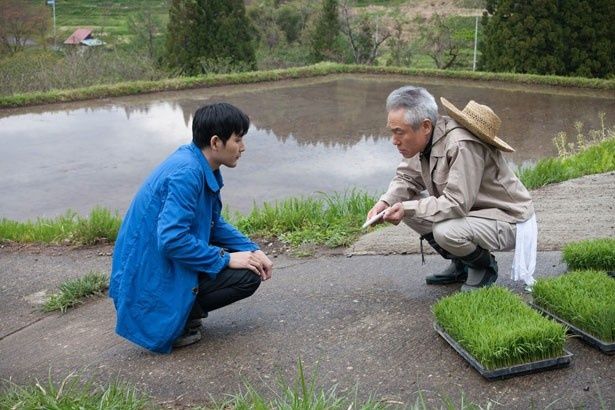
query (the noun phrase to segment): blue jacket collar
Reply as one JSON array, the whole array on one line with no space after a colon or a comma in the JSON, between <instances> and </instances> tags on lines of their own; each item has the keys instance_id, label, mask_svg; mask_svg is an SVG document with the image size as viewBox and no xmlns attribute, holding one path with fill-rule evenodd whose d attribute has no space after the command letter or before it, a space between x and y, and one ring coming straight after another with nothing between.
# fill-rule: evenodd
<instances>
[{"instance_id":1,"label":"blue jacket collar","mask_svg":"<svg viewBox=\"0 0 615 410\"><path fill-rule=\"evenodd\" d=\"M210 189L214 192L219 191L223 186L223 180L219 169L213 172L207 160L201 150L192 142L189 146L190 149L197 158L204 171L206 182Z\"/></svg>"}]
</instances>

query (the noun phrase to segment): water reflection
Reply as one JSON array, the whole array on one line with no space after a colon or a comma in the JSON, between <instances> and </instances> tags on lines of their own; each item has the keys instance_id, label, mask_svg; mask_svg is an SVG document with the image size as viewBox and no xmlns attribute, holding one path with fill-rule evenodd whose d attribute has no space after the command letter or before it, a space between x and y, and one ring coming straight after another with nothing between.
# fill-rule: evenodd
<instances>
[{"instance_id":1,"label":"water reflection","mask_svg":"<svg viewBox=\"0 0 615 410\"><path fill-rule=\"evenodd\" d=\"M384 128L386 117L383 106L389 91L407 83L401 78L366 76L339 76L339 77L170 92L83 103L59 104L0 112L0 217L19 219L58 215L71 208L85 214L96 204L123 211L141 182L154 167L180 144L189 142L192 113L203 103L215 101L228 101L240 107L250 115L253 124L246 138L248 149L236 169L224 171L225 180L224 201L236 210L247 211L252 205L293 195L308 195L318 191L341 191L356 187L376 193L385 189L399 159ZM573 130L573 121L581 120L594 127L598 125L597 111L605 111L610 124L614 119L615 99L609 93L534 87L529 91L522 87L493 83L425 80L421 83L437 97L444 95L461 109L470 98L491 106L504 119L502 136L518 150L508 157L516 163L555 154L551 139L558 130Z\"/></svg>"}]
</instances>

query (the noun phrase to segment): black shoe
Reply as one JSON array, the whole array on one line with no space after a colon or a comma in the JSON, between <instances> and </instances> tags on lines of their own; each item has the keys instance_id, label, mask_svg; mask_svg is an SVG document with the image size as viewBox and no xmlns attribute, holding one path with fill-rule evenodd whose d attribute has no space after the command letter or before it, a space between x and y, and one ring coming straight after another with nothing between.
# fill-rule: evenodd
<instances>
[{"instance_id":1,"label":"black shoe","mask_svg":"<svg viewBox=\"0 0 615 410\"><path fill-rule=\"evenodd\" d=\"M470 268L468 272L468 278L461 288L461 291L466 292L473 291L485 287L489 286L496 282L498 277L497 268L497 263L494 259L495 268L491 267L480 269Z\"/></svg>"},{"instance_id":2,"label":"black shoe","mask_svg":"<svg viewBox=\"0 0 615 410\"><path fill-rule=\"evenodd\" d=\"M173 343L173 348L178 348L187 346L195 343L201 340L202 334L200 330L194 329L186 328L183 334L176 339Z\"/></svg>"},{"instance_id":3,"label":"black shoe","mask_svg":"<svg viewBox=\"0 0 615 410\"><path fill-rule=\"evenodd\" d=\"M426 284L431 285L444 285L448 284L461 283L465 282L468 276L468 270L467 266L457 259L453 259L448 267L443 271L426 277Z\"/></svg>"}]
</instances>

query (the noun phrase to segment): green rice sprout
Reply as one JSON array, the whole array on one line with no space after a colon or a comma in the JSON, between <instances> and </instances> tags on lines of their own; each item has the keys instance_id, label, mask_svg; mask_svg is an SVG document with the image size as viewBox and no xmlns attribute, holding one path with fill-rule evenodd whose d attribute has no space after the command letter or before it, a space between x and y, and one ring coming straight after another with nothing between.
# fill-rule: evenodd
<instances>
[{"instance_id":1,"label":"green rice sprout","mask_svg":"<svg viewBox=\"0 0 615 410\"><path fill-rule=\"evenodd\" d=\"M443 298L432 307L437 323L485 368L491 370L562 356L566 337L566 328L555 321L547 319L525 304L521 298L505 288L494 286L471 292L459 293Z\"/></svg>"},{"instance_id":2,"label":"green rice sprout","mask_svg":"<svg viewBox=\"0 0 615 410\"><path fill-rule=\"evenodd\" d=\"M580 329L603 341L610 343L615 341L615 280L602 271L585 270L572 272L553 278L541 278L536 281L533 288L534 303Z\"/></svg>"},{"instance_id":3,"label":"green rice sprout","mask_svg":"<svg viewBox=\"0 0 615 410\"><path fill-rule=\"evenodd\" d=\"M563 259L567 263L569 270L586 270L590 269L595 270L615 271L615 238L601 238L570 243L565 245L562 251Z\"/></svg>"}]
</instances>

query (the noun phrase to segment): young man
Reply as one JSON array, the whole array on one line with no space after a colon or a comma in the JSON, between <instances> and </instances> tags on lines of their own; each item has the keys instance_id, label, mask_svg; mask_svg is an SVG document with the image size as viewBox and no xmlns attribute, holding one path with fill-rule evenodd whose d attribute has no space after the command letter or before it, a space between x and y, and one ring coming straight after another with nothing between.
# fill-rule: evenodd
<instances>
[{"instance_id":1,"label":"young man","mask_svg":"<svg viewBox=\"0 0 615 410\"><path fill-rule=\"evenodd\" d=\"M499 277L497 263L490 251L517 249L513 270L513 279L522 278L531 286L536 252L536 225L532 200L527 190L508 166L500 151L515 151L497 136L501 121L489 107L470 101L462 112L444 99L440 99L452 117L440 116L434 97L423 88L407 86L393 91L387 99L388 127L392 134L392 142L403 157L388 190L368 213L368 219L384 210L383 220L397 225L403 221L419 234L443 257L452 261L449 267L442 272L426 277L427 284L464 283L462 290L467 291L490 285Z\"/></svg>"},{"instance_id":2,"label":"young man","mask_svg":"<svg viewBox=\"0 0 615 410\"><path fill-rule=\"evenodd\" d=\"M236 107L226 103L218 103L201 107L195 112L192 125L193 139L191 144L182 146L152 172L134 198L125 216L115 244L109 294L113 299L117 314L116 333L145 348L156 352L167 353L174 347L181 347L198 341L201 337L201 319L211 311L252 295L263 280L270 279L272 272L272 263L256 244L223 219L220 191L223 185L220 166L235 167L245 149L243 138L249 127L249 118Z\"/></svg>"}]
</instances>

